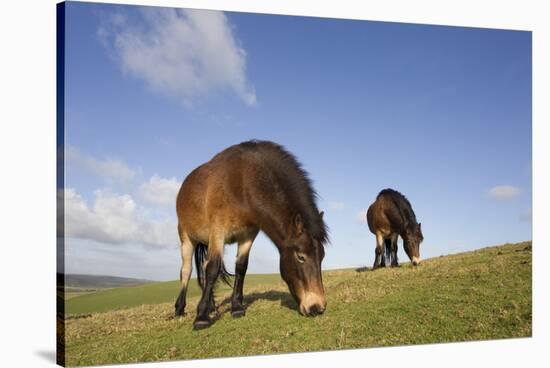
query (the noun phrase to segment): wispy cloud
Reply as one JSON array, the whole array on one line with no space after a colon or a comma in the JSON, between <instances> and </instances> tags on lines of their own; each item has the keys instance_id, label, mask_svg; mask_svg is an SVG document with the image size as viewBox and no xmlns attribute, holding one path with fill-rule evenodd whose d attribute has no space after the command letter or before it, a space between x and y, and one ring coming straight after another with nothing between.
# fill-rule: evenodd
<instances>
[{"instance_id":1,"label":"wispy cloud","mask_svg":"<svg viewBox=\"0 0 550 368\"><path fill-rule=\"evenodd\" d=\"M246 77L246 52L233 32L233 28L223 12L215 11L158 8L144 8L140 13L140 22L131 22L120 14L103 23L97 32L100 38L114 56L123 71L146 82L149 87L158 93L173 97L189 105L195 100L217 92L228 90L233 92L248 105L256 105L256 92Z\"/></svg>"},{"instance_id":2,"label":"wispy cloud","mask_svg":"<svg viewBox=\"0 0 550 368\"><path fill-rule=\"evenodd\" d=\"M343 202L337 201L329 201L328 204L328 209L331 210L340 210L345 208L345 204Z\"/></svg>"},{"instance_id":3,"label":"wispy cloud","mask_svg":"<svg viewBox=\"0 0 550 368\"><path fill-rule=\"evenodd\" d=\"M497 200L510 200L515 198L520 195L521 191L520 189L514 186L510 185L500 185L492 188L488 192L491 197Z\"/></svg>"},{"instance_id":4,"label":"wispy cloud","mask_svg":"<svg viewBox=\"0 0 550 368\"><path fill-rule=\"evenodd\" d=\"M148 182L143 183L139 188L139 194L142 199L150 203L162 205L175 205L176 197L180 187L180 184L175 177L171 178L163 178L155 174L150 178Z\"/></svg>"},{"instance_id":5,"label":"wispy cloud","mask_svg":"<svg viewBox=\"0 0 550 368\"><path fill-rule=\"evenodd\" d=\"M91 207L74 189L68 188L58 192L58 201L64 201L65 229L65 236L74 238L87 239L108 244L120 244L135 243L158 247L169 247L177 244L177 235L176 226L171 220L151 220L145 215L145 211L140 209L130 194L119 195L106 190L96 190L94 201Z\"/></svg>"},{"instance_id":6,"label":"wispy cloud","mask_svg":"<svg viewBox=\"0 0 550 368\"><path fill-rule=\"evenodd\" d=\"M136 174L136 171L120 160L111 158L99 159L81 152L80 150L73 146L65 146L65 163L71 165L76 165L98 176L111 180L115 180L121 182L127 182L134 178Z\"/></svg>"}]
</instances>

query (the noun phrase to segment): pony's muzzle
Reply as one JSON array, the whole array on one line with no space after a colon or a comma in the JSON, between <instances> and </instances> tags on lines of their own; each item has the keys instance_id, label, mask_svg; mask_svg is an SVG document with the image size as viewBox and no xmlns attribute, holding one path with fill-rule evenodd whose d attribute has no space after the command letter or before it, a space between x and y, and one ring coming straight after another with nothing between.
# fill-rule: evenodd
<instances>
[{"instance_id":1,"label":"pony's muzzle","mask_svg":"<svg viewBox=\"0 0 550 368\"><path fill-rule=\"evenodd\" d=\"M307 312L307 315L310 316L316 316L322 314L326 308L316 304L312 306L311 306Z\"/></svg>"},{"instance_id":2,"label":"pony's muzzle","mask_svg":"<svg viewBox=\"0 0 550 368\"><path fill-rule=\"evenodd\" d=\"M420 258L418 257L413 257L412 259L412 263L415 267L416 266L420 264Z\"/></svg>"},{"instance_id":3,"label":"pony's muzzle","mask_svg":"<svg viewBox=\"0 0 550 368\"><path fill-rule=\"evenodd\" d=\"M314 316L322 314L326 308L326 301L324 297L316 294L311 293L307 293L302 303L300 303L300 313L305 316Z\"/></svg>"}]
</instances>

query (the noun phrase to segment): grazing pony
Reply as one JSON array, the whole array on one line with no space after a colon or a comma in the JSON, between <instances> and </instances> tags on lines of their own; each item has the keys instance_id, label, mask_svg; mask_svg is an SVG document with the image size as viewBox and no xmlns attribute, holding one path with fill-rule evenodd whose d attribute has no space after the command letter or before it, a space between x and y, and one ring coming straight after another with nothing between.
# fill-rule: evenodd
<instances>
[{"instance_id":1,"label":"grazing pony","mask_svg":"<svg viewBox=\"0 0 550 368\"><path fill-rule=\"evenodd\" d=\"M376 237L375 259L373 269L386 266L386 258L390 258L392 267L398 266L397 253L397 244L398 236L402 237L405 252L416 267L420 262L420 255L419 250L420 244L423 240L423 236L420 223L417 223L415 214L410 203L404 195L392 189L384 189L378 195L375 202L371 204L367 212L367 222L370 230ZM385 246L385 257L384 254L384 244Z\"/></svg>"},{"instance_id":2,"label":"grazing pony","mask_svg":"<svg viewBox=\"0 0 550 368\"><path fill-rule=\"evenodd\" d=\"M297 303L301 314L311 316L323 313L326 303L321 273L321 263L324 257L324 244L328 241L327 228L316 206L316 194L306 173L293 155L274 142L253 140L232 146L215 155L211 160L192 171L183 182L178 194L176 204L182 261L181 274L181 289L175 305L175 315L184 315L187 285L192 271L192 258L194 254L198 280L202 293L193 327L199 329L207 327L213 322L208 315L215 310L213 290L218 275L229 284L228 273L223 264L224 244L238 243L231 309L232 317L241 317L246 313L243 304L243 283L247 268L250 248L260 229L273 241L280 254L280 273Z\"/></svg>"}]
</instances>

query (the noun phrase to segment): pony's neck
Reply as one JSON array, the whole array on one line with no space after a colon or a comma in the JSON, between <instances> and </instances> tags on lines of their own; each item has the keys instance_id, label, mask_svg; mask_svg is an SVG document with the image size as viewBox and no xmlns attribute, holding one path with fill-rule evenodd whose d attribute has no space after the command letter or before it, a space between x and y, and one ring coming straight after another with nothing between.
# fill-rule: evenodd
<instances>
[{"instance_id":1,"label":"pony's neck","mask_svg":"<svg viewBox=\"0 0 550 368\"><path fill-rule=\"evenodd\" d=\"M282 210L280 211L276 211L270 212L268 216L258 216L258 226L277 247L279 249L285 247L288 235L290 214L284 213L287 212Z\"/></svg>"},{"instance_id":2,"label":"pony's neck","mask_svg":"<svg viewBox=\"0 0 550 368\"><path fill-rule=\"evenodd\" d=\"M414 228L417 224L417 222L413 220L412 221L408 221L406 226L403 229L402 234L399 235L403 238L405 238L408 229L413 230L414 230Z\"/></svg>"}]
</instances>

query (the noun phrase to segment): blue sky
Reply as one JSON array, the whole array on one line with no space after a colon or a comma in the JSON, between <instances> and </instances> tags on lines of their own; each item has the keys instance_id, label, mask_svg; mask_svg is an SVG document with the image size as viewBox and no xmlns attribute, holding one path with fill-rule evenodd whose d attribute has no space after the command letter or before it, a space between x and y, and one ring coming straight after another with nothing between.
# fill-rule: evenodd
<instances>
[{"instance_id":1,"label":"blue sky","mask_svg":"<svg viewBox=\"0 0 550 368\"><path fill-rule=\"evenodd\" d=\"M276 141L295 154L310 173L329 227L332 244L327 249L324 268L355 267L373 264L375 239L361 217L381 189L391 187L404 193L411 202L425 233L420 255L425 258L504 243L531 239L531 32L282 16L75 3L68 3L66 13L65 186L67 242L65 263L68 272L107 274L165 280L178 278L180 261L175 222L175 192L188 172L226 147L252 138ZM278 272L278 253L270 241L260 235L252 249L249 272ZM232 266L236 246L227 246L226 263ZM409 261L400 245L400 261Z\"/></svg>"}]
</instances>

